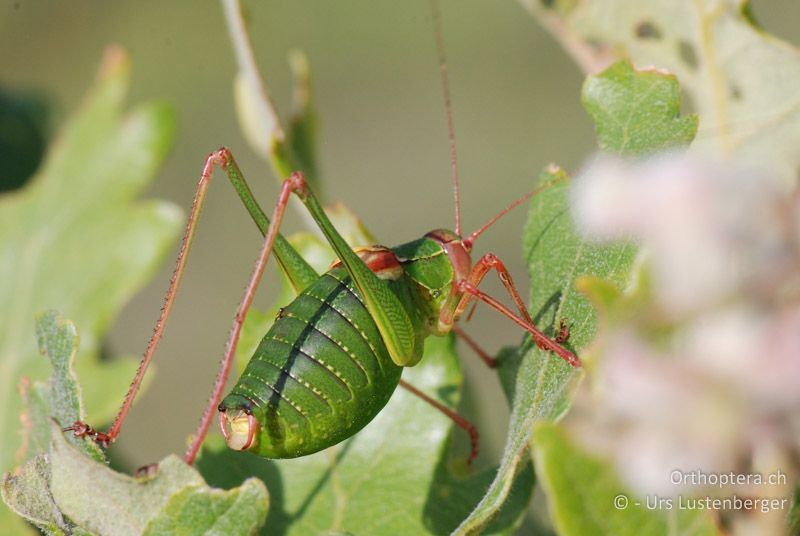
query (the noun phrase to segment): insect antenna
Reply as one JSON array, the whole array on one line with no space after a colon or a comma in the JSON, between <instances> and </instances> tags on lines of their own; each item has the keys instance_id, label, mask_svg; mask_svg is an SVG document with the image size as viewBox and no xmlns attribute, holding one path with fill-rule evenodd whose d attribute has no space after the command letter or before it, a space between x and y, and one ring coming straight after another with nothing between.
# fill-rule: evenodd
<instances>
[{"instance_id":1,"label":"insect antenna","mask_svg":"<svg viewBox=\"0 0 800 536\"><path fill-rule=\"evenodd\" d=\"M479 236L506 214L521 204L525 202L534 196L550 187L562 179L557 179L531 191L517 199L491 218L483 225L461 242L470 250L477 237Z\"/></svg>"},{"instance_id":2,"label":"insect antenna","mask_svg":"<svg viewBox=\"0 0 800 536\"><path fill-rule=\"evenodd\" d=\"M429 4L433 22L442 91L445 107L450 148L451 170L453 184L455 216L455 233L461 237L461 223L460 202L456 142L450 90L442 23L438 0L430 0Z\"/></svg>"}]
</instances>

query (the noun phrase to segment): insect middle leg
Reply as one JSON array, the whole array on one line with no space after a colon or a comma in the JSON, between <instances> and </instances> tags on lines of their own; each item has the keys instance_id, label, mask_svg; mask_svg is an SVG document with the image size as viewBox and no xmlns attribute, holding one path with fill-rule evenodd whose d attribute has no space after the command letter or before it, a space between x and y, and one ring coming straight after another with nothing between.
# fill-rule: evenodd
<instances>
[{"instance_id":1,"label":"insect middle leg","mask_svg":"<svg viewBox=\"0 0 800 536\"><path fill-rule=\"evenodd\" d=\"M456 324L453 325L453 330L457 337L461 339L472 349L485 364L488 367L493 369L498 367L497 359L493 357L485 350L470 336Z\"/></svg>"},{"instance_id":2,"label":"insect middle leg","mask_svg":"<svg viewBox=\"0 0 800 536\"><path fill-rule=\"evenodd\" d=\"M459 427L469 435L471 448L467 463L471 464L477 456L479 452L479 444L480 442L479 433L475 425L468 420L441 403L427 395L409 383L401 379L399 385L432 406L450 419Z\"/></svg>"}]
</instances>

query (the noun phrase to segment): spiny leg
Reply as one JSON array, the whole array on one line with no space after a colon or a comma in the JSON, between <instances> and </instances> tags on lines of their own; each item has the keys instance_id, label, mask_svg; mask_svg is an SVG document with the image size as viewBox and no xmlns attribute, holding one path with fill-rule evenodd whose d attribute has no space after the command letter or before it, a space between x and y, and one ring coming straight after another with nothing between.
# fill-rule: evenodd
<instances>
[{"instance_id":1,"label":"spiny leg","mask_svg":"<svg viewBox=\"0 0 800 536\"><path fill-rule=\"evenodd\" d=\"M187 464L192 464L207 433L222 396L234 357L242 327L248 310L251 305L277 236L291 192L297 187L296 175L293 175L283 183L264 242L236 313L228 339L226 343L224 355L218 372L213 391L194 436L193 440L184 457Z\"/></svg>"},{"instance_id":2,"label":"spiny leg","mask_svg":"<svg viewBox=\"0 0 800 536\"><path fill-rule=\"evenodd\" d=\"M479 433L477 429L471 422L434 399L425 394L407 382L401 379L399 385L424 401L445 415L469 435L471 448L470 454L467 462L470 466L479 453Z\"/></svg>"},{"instance_id":3,"label":"spiny leg","mask_svg":"<svg viewBox=\"0 0 800 536\"><path fill-rule=\"evenodd\" d=\"M263 234L267 232L269 220L258 204L230 152L227 148L222 148L208 155L198 182L190 213L187 222L182 243L158 319L134 378L119 411L108 432L100 432L83 422L78 420L63 431L72 431L76 437L89 437L105 448L118 437L122 425L130 410L143 378L162 336L184 273L195 232L213 174L214 167L219 166L224 171L252 218ZM275 245L276 256L282 268L298 291L318 277L316 273L282 236L278 235Z\"/></svg>"}]
</instances>

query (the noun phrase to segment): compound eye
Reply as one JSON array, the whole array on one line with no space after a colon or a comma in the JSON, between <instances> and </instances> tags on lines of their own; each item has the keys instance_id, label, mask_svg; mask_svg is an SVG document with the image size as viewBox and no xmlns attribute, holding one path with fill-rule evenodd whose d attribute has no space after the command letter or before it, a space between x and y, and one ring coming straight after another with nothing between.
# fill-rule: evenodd
<instances>
[{"instance_id":1,"label":"compound eye","mask_svg":"<svg viewBox=\"0 0 800 536\"><path fill-rule=\"evenodd\" d=\"M256 420L252 413L248 413L241 409L225 410L220 412L219 417L220 428L228 446L232 449L241 451L247 449L252 445L257 425Z\"/></svg>"}]
</instances>

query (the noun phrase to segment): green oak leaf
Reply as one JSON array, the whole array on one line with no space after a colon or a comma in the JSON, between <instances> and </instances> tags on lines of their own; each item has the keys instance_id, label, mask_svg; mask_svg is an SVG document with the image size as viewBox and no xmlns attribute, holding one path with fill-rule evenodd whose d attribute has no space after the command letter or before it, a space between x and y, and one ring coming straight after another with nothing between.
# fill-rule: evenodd
<instances>
[{"instance_id":1,"label":"green oak leaf","mask_svg":"<svg viewBox=\"0 0 800 536\"><path fill-rule=\"evenodd\" d=\"M171 113L162 105L148 104L123 115L123 106L129 81L129 64L122 50L110 49L96 82L82 107L56 137L37 175L23 188L0 198L0 427L6 431L0 441L0 469L9 469L20 446L18 430L21 405L15 388L21 377L41 378L46 375L48 361L39 357L34 340L34 315L44 309L57 307L85 329L75 364L79 376L105 379L112 385L127 385L136 365L134 360L113 361L110 367L98 359L99 343L119 309L150 278L180 227L180 211L163 201L134 201L154 177L170 146L175 124ZM109 391L109 385L98 386L88 411L93 418L108 418L110 405L117 404L118 390ZM12 523L7 509L0 506L0 523Z\"/></svg>"},{"instance_id":2,"label":"green oak leaf","mask_svg":"<svg viewBox=\"0 0 800 536\"><path fill-rule=\"evenodd\" d=\"M56 504L50 492L50 467L48 457L44 454L38 454L12 473L4 473L0 490L4 502L12 511L40 529L46 534L69 534L74 527L64 516ZM17 526L5 524L5 528L13 532ZM18 526L24 526L21 522Z\"/></svg>"},{"instance_id":3,"label":"green oak leaf","mask_svg":"<svg viewBox=\"0 0 800 536\"><path fill-rule=\"evenodd\" d=\"M627 61L619 61L598 75L589 75L583 84L582 99L584 106L593 118L600 148L608 152L632 155L642 155L670 148L688 146L694 137L698 123L697 115L680 116L680 90L676 76L655 70L637 70Z\"/></svg>"},{"instance_id":4,"label":"green oak leaf","mask_svg":"<svg viewBox=\"0 0 800 536\"><path fill-rule=\"evenodd\" d=\"M523 235L523 254L527 264L531 290L530 307L535 324L554 337L563 318L571 330L567 347L581 356L593 340L598 330L598 316L590 298L579 287L580 281L594 281L590 289L626 288L633 265L636 248L630 244L592 244L584 240L575 228L570 212L568 175L559 167L551 165L540 176L539 185L542 190L532 199L527 223ZM696 128L696 118L677 118L679 107L679 91L675 79L658 73L636 73L626 62L620 62L598 77L589 77L584 87L584 104L594 118L600 147L627 156L637 156L668 147L684 146L690 143ZM476 532L494 516L507 498L516 474L528 459L526 449L536 444L533 430L536 423L559 419L568 409L574 384L579 377L575 370L555 355L541 350L526 337L519 349L507 349L499 356L501 381L512 402L512 412L506 444L498 473L486 495L473 513L459 528L460 533ZM588 355L583 355L585 366L591 367Z\"/></svg>"},{"instance_id":5,"label":"green oak leaf","mask_svg":"<svg viewBox=\"0 0 800 536\"><path fill-rule=\"evenodd\" d=\"M249 535L262 525L266 516L267 497L264 486L257 478L251 478L244 481L241 487L227 491L216 489L210 490L204 487L187 487L172 496L163 510L149 522L144 532L146 536L185 534L200 534Z\"/></svg>"},{"instance_id":6,"label":"green oak leaf","mask_svg":"<svg viewBox=\"0 0 800 536\"><path fill-rule=\"evenodd\" d=\"M255 479L233 493L226 493L208 488L197 471L172 454L159 463L157 476L150 478L135 478L114 471L103 464L93 462L68 444L55 428L50 455L51 481L50 487L53 498L61 512L82 528L98 535L138 535L144 533L151 521L157 524L148 528L158 535L160 528L168 526L183 527L193 534L217 523L222 527L230 526L228 516L241 509L248 514L241 519L240 533L250 534L258 528L266 515L268 502L266 488ZM197 508L198 495L205 495L207 510L204 515L193 515L192 509ZM244 509L236 500L239 492L248 497L250 504Z\"/></svg>"},{"instance_id":7,"label":"green oak leaf","mask_svg":"<svg viewBox=\"0 0 800 536\"><path fill-rule=\"evenodd\" d=\"M28 451L39 453L20 470L3 476L2 496L7 505L18 514L47 533L69 532L74 528L64 517L56 505L50 492L50 473L48 457L42 453L48 452L51 441L52 422L69 424L85 418L81 396L81 390L72 367L77 350L79 337L74 324L61 318L55 310L37 315L36 333L40 351L49 359L52 371L49 383L25 381L23 392L25 407L22 420L25 424L23 440ZM104 454L94 442L81 440L68 433L67 440L90 457L101 462L105 462Z\"/></svg>"},{"instance_id":8,"label":"green oak leaf","mask_svg":"<svg viewBox=\"0 0 800 536\"><path fill-rule=\"evenodd\" d=\"M780 177L789 188L797 183L797 170L800 166L800 101L797 97L800 86L800 58L795 47L768 33L754 23L746 1L680 0L652 0L645 2L626 0L571 0L570 5L558 14L539 8L537 0L521 0L543 17L554 15L576 43L582 38L592 47L605 46L641 66L652 65L667 69L678 77L700 119L699 134L692 148L733 159L746 166Z\"/></svg>"},{"instance_id":9,"label":"green oak leaf","mask_svg":"<svg viewBox=\"0 0 800 536\"><path fill-rule=\"evenodd\" d=\"M135 478L110 470L91 441L79 440L64 432L54 419L40 418L36 422L47 422L49 447L14 471L4 475L1 490L4 501L18 514L49 534L162 534L180 532L193 533L215 531L226 534L251 534L259 528L266 517L268 502L266 487L257 479L249 479L240 488L224 491L208 487L197 471L173 455L160 462L155 477ZM74 420L81 416L80 388L70 367L78 339L74 325L49 312L40 316L36 326L40 344L51 359L53 372L49 385L37 391L50 414Z\"/></svg>"},{"instance_id":10,"label":"green oak leaf","mask_svg":"<svg viewBox=\"0 0 800 536\"><path fill-rule=\"evenodd\" d=\"M68 426L79 420L85 421L86 417L82 402L80 386L73 370L73 362L78 349L79 335L73 323L62 319L56 311L49 311L38 316L36 323L36 332L40 351L49 358L53 371L47 386L38 382L33 385L38 404L27 407L27 412L31 420L31 427L35 422L38 429L25 431L40 437L47 437L49 442L50 418L62 426ZM91 457L99 461L106 461L102 451L94 442L81 440L70 434L68 440Z\"/></svg>"},{"instance_id":11,"label":"green oak leaf","mask_svg":"<svg viewBox=\"0 0 800 536\"><path fill-rule=\"evenodd\" d=\"M588 534L639 535L655 535L678 534L689 536L712 536L718 534L715 524L705 511L699 510L661 509L648 509L642 499L628 493L618 478L612 464L593 457L574 444L560 426L549 423L542 423L536 427L536 444L535 457L537 474L548 496L552 520L559 534L580 536Z\"/></svg>"},{"instance_id":12,"label":"green oak leaf","mask_svg":"<svg viewBox=\"0 0 800 536\"><path fill-rule=\"evenodd\" d=\"M311 184L315 193L320 199L324 199L322 184L319 171L317 152L317 140L318 122L317 111L312 98L310 71L306 55L298 50L291 50L289 56L289 61L293 77L293 114L289 122L288 137L287 143L294 157L293 164L303 171L307 181Z\"/></svg>"}]
</instances>

